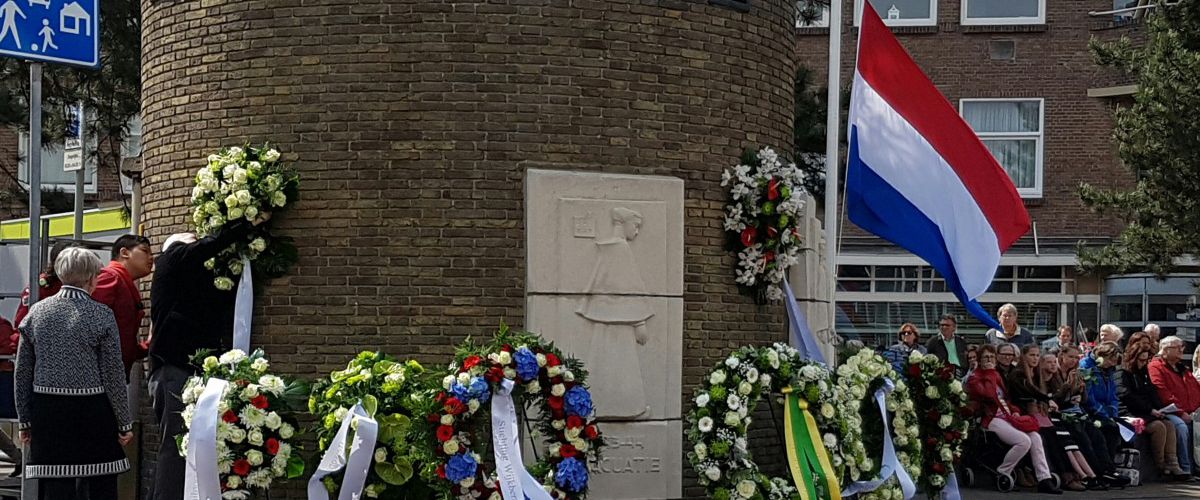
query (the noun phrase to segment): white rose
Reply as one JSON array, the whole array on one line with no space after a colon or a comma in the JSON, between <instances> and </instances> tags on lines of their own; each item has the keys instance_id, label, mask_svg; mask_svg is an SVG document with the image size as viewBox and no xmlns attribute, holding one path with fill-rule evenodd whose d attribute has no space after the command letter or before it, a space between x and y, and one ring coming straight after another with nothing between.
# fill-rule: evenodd
<instances>
[{"instance_id":1,"label":"white rose","mask_svg":"<svg viewBox=\"0 0 1200 500\"><path fill-rule=\"evenodd\" d=\"M566 391L564 384L553 384L551 392L552 396L560 397L564 395Z\"/></svg>"},{"instance_id":2,"label":"white rose","mask_svg":"<svg viewBox=\"0 0 1200 500\"><path fill-rule=\"evenodd\" d=\"M283 207L287 202L287 198L285 194L281 191L277 191L272 194L271 199L271 205L277 207Z\"/></svg>"},{"instance_id":3,"label":"white rose","mask_svg":"<svg viewBox=\"0 0 1200 500\"><path fill-rule=\"evenodd\" d=\"M511 380L515 380L517 376L517 372L513 368L509 367L503 369L504 377Z\"/></svg>"},{"instance_id":4,"label":"white rose","mask_svg":"<svg viewBox=\"0 0 1200 500\"><path fill-rule=\"evenodd\" d=\"M254 466L262 465L263 460L263 456L261 452L257 450L251 450L246 453L246 458L249 463Z\"/></svg>"},{"instance_id":5,"label":"white rose","mask_svg":"<svg viewBox=\"0 0 1200 500\"><path fill-rule=\"evenodd\" d=\"M694 450L696 457L700 460L704 460L707 456L707 446L703 443L698 443L694 446Z\"/></svg>"},{"instance_id":6,"label":"white rose","mask_svg":"<svg viewBox=\"0 0 1200 500\"><path fill-rule=\"evenodd\" d=\"M264 425L269 429L274 430L279 429L282 424L282 420L280 416L275 412L269 412L264 421Z\"/></svg>"},{"instance_id":7,"label":"white rose","mask_svg":"<svg viewBox=\"0 0 1200 500\"><path fill-rule=\"evenodd\" d=\"M543 354L536 354L535 358L536 357L538 364L539 367L544 367L547 363L547 359L545 355Z\"/></svg>"},{"instance_id":8,"label":"white rose","mask_svg":"<svg viewBox=\"0 0 1200 500\"><path fill-rule=\"evenodd\" d=\"M925 394L927 398L932 399L939 399L940 394L936 386L930 386L926 388Z\"/></svg>"},{"instance_id":9,"label":"white rose","mask_svg":"<svg viewBox=\"0 0 1200 500\"><path fill-rule=\"evenodd\" d=\"M229 488L234 489L238 488L241 484L241 478L236 475L230 475L227 479L227 484Z\"/></svg>"},{"instance_id":10,"label":"white rose","mask_svg":"<svg viewBox=\"0 0 1200 500\"><path fill-rule=\"evenodd\" d=\"M950 390L954 393L963 393L963 387L962 383L958 380L953 380L949 385Z\"/></svg>"},{"instance_id":11,"label":"white rose","mask_svg":"<svg viewBox=\"0 0 1200 500\"><path fill-rule=\"evenodd\" d=\"M753 391L753 387L750 383L746 381L742 381L738 387L738 393L744 396L749 394Z\"/></svg>"},{"instance_id":12,"label":"white rose","mask_svg":"<svg viewBox=\"0 0 1200 500\"><path fill-rule=\"evenodd\" d=\"M710 383L713 385L718 385L722 383L726 380L726 374L721 370L715 370L710 376Z\"/></svg>"},{"instance_id":13,"label":"white rose","mask_svg":"<svg viewBox=\"0 0 1200 500\"><path fill-rule=\"evenodd\" d=\"M231 431L228 440L236 444L242 443L246 439L247 435L246 431L236 428Z\"/></svg>"},{"instance_id":14,"label":"white rose","mask_svg":"<svg viewBox=\"0 0 1200 500\"><path fill-rule=\"evenodd\" d=\"M512 361L512 357L510 353L506 351L502 351L498 353L498 359L499 363L503 365L509 365Z\"/></svg>"},{"instance_id":15,"label":"white rose","mask_svg":"<svg viewBox=\"0 0 1200 500\"><path fill-rule=\"evenodd\" d=\"M557 420L552 421L552 427L557 430L561 430L565 429L566 423L565 425L565 420L559 419Z\"/></svg>"},{"instance_id":16,"label":"white rose","mask_svg":"<svg viewBox=\"0 0 1200 500\"><path fill-rule=\"evenodd\" d=\"M468 401L467 405L468 409L472 414L476 412L480 407L479 400L475 399L471 399L473 400Z\"/></svg>"},{"instance_id":17,"label":"white rose","mask_svg":"<svg viewBox=\"0 0 1200 500\"><path fill-rule=\"evenodd\" d=\"M953 459L953 454L950 448L946 447L942 447L940 451L940 457L943 462L951 462Z\"/></svg>"},{"instance_id":18,"label":"white rose","mask_svg":"<svg viewBox=\"0 0 1200 500\"><path fill-rule=\"evenodd\" d=\"M724 423L728 426L733 427L739 425L741 422L741 416L736 412L731 411L725 414Z\"/></svg>"},{"instance_id":19,"label":"white rose","mask_svg":"<svg viewBox=\"0 0 1200 500\"><path fill-rule=\"evenodd\" d=\"M270 149L260 156L264 161L271 162L277 161L280 157L280 153L274 149Z\"/></svg>"},{"instance_id":20,"label":"white rose","mask_svg":"<svg viewBox=\"0 0 1200 500\"><path fill-rule=\"evenodd\" d=\"M253 445L257 446L261 446L264 441L264 437L262 433L259 429L252 429L247 434L247 442Z\"/></svg>"},{"instance_id":21,"label":"white rose","mask_svg":"<svg viewBox=\"0 0 1200 500\"><path fill-rule=\"evenodd\" d=\"M536 380L527 383L526 390L531 393L539 393L541 389L540 383Z\"/></svg>"},{"instance_id":22,"label":"white rose","mask_svg":"<svg viewBox=\"0 0 1200 500\"><path fill-rule=\"evenodd\" d=\"M552 456L560 456L561 448L561 444L555 443L548 448L548 453Z\"/></svg>"},{"instance_id":23,"label":"white rose","mask_svg":"<svg viewBox=\"0 0 1200 500\"><path fill-rule=\"evenodd\" d=\"M242 399L249 401L259 395L258 386L255 384L249 384L242 390L241 395Z\"/></svg>"},{"instance_id":24,"label":"white rose","mask_svg":"<svg viewBox=\"0 0 1200 500\"><path fill-rule=\"evenodd\" d=\"M838 439L834 434L830 433L826 433L823 437L823 442L826 448L830 450L834 449L838 443Z\"/></svg>"},{"instance_id":25,"label":"white rose","mask_svg":"<svg viewBox=\"0 0 1200 500\"><path fill-rule=\"evenodd\" d=\"M924 355L918 350L913 350L910 354L908 359L909 363L915 364L919 363L924 359Z\"/></svg>"},{"instance_id":26,"label":"white rose","mask_svg":"<svg viewBox=\"0 0 1200 500\"><path fill-rule=\"evenodd\" d=\"M566 370L562 372L562 376L563 380L567 382L571 382L575 381L575 377L573 373L573 372Z\"/></svg>"},{"instance_id":27,"label":"white rose","mask_svg":"<svg viewBox=\"0 0 1200 500\"><path fill-rule=\"evenodd\" d=\"M828 403L823 403L820 409L820 412L823 417L829 419L833 418L836 414L836 410L832 405Z\"/></svg>"},{"instance_id":28,"label":"white rose","mask_svg":"<svg viewBox=\"0 0 1200 500\"><path fill-rule=\"evenodd\" d=\"M266 372L269 367L269 361L265 358L258 358L251 363L251 368L256 371L260 374Z\"/></svg>"},{"instance_id":29,"label":"white rose","mask_svg":"<svg viewBox=\"0 0 1200 500\"><path fill-rule=\"evenodd\" d=\"M459 451L460 447L456 439L451 439L443 443L443 451L448 455L453 455Z\"/></svg>"},{"instance_id":30,"label":"white rose","mask_svg":"<svg viewBox=\"0 0 1200 500\"><path fill-rule=\"evenodd\" d=\"M386 448L381 448L376 449L374 456L375 462L386 462L387 458L387 452Z\"/></svg>"},{"instance_id":31,"label":"white rose","mask_svg":"<svg viewBox=\"0 0 1200 500\"><path fill-rule=\"evenodd\" d=\"M280 426L279 433L281 438L286 439L290 439L294 434L294 429L290 424L284 423Z\"/></svg>"},{"instance_id":32,"label":"white rose","mask_svg":"<svg viewBox=\"0 0 1200 500\"><path fill-rule=\"evenodd\" d=\"M459 484L462 488L470 488L474 485L475 481L474 477L468 477L459 482Z\"/></svg>"},{"instance_id":33,"label":"white rose","mask_svg":"<svg viewBox=\"0 0 1200 500\"><path fill-rule=\"evenodd\" d=\"M703 433L707 433L711 431L714 423L712 418L706 416L699 419L697 424L699 430Z\"/></svg>"},{"instance_id":34,"label":"white rose","mask_svg":"<svg viewBox=\"0 0 1200 500\"><path fill-rule=\"evenodd\" d=\"M756 490L756 486L755 483L749 480L742 480L737 483L736 489L738 493L742 498L746 498L748 499L753 497Z\"/></svg>"},{"instance_id":35,"label":"white rose","mask_svg":"<svg viewBox=\"0 0 1200 500\"><path fill-rule=\"evenodd\" d=\"M740 361L736 356L731 356L726 359L724 364L731 369L739 367Z\"/></svg>"},{"instance_id":36,"label":"white rose","mask_svg":"<svg viewBox=\"0 0 1200 500\"><path fill-rule=\"evenodd\" d=\"M446 414L441 416L440 420L440 424L449 426L453 424L455 419L453 415Z\"/></svg>"},{"instance_id":37,"label":"white rose","mask_svg":"<svg viewBox=\"0 0 1200 500\"><path fill-rule=\"evenodd\" d=\"M938 426L942 429L947 429L953 422L953 418L949 415L942 415L938 422Z\"/></svg>"}]
</instances>

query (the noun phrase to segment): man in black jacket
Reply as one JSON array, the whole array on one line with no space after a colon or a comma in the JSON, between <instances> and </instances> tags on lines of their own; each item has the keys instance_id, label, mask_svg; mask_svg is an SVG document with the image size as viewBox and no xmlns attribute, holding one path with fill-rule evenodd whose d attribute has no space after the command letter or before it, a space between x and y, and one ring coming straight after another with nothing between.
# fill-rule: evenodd
<instances>
[{"instance_id":1,"label":"man in black jacket","mask_svg":"<svg viewBox=\"0 0 1200 500\"><path fill-rule=\"evenodd\" d=\"M187 380L196 372L189 359L198 349L209 349L219 354L231 349L236 283L234 290L222 291L213 286L214 274L203 266L205 262L250 233L251 224L241 222L228 225L220 233L197 240L195 235L188 233L176 234L166 240L156 262L151 291L151 309L152 329L149 351L152 367L147 383L153 400L153 408L158 419L161 439L151 500L182 500L186 460L178 454L175 437L183 431L181 392Z\"/></svg>"},{"instance_id":2,"label":"man in black jacket","mask_svg":"<svg viewBox=\"0 0 1200 500\"><path fill-rule=\"evenodd\" d=\"M956 338L957 320L952 314L944 314L939 321L939 335L935 335L927 342L926 347L928 354L936 356L944 362L956 365L956 372L960 378L964 375L968 367L967 347L964 340Z\"/></svg>"}]
</instances>

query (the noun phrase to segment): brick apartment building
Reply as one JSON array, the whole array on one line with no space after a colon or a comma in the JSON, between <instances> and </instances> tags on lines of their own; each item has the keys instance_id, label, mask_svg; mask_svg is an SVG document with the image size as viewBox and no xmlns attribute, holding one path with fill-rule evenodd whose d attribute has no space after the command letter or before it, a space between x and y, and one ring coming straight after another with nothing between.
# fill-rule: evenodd
<instances>
[{"instance_id":1,"label":"brick apartment building","mask_svg":"<svg viewBox=\"0 0 1200 500\"><path fill-rule=\"evenodd\" d=\"M1194 336L1194 300L1193 274L1179 273L1162 282L1143 275L1120 277L1083 276L1076 271L1076 245L1103 243L1119 233L1120 222L1091 213L1081 202L1076 190L1082 181L1104 187L1129 186L1133 176L1120 164L1112 138L1113 109L1129 99L1134 88L1128 79L1094 63L1088 44L1090 39L1112 40L1121 36L1144 37L1144 26L1130 14L1089 14L1138 4L1124 0L1055 1L1043 0L869 0L923 70L972 125L1013 178L1034 223L1034 229L1003 257L993 286L979 301L991 312L1008 301L1019 306L1021 324L1041 336L1050 335L1060 323L1093 328L1106 321L1137 330L1148 320L1162 324L1165 331ZM985 328L965 313L933 270L913 255L865 233L845 219L839 260L839 333L891 344L901 322L913 321L926 335L936 331L937 317L946 312L959 314L962 333L980 335ZM828 63L828 10L812 23L798 22L797 59L814 71L815 81L824 82ZM855 16L863 0L843 1L842 86L852 82L857 33Z\"/></svg>"}]
</instances>

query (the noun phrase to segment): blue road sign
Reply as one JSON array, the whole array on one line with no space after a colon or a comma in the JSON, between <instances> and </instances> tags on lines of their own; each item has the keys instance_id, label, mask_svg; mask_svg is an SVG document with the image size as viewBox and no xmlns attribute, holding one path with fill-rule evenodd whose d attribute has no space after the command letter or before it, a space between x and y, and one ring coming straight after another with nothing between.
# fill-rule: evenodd
<instances>
[{"instance_id":1,"label":"blue road sign","mask_svg":"<svg viewBox=\"0 0 1200 500\"><path fill-rule=\"evenodd\" d=\"M99 66L100 24L99 0L0 0L0 55L45 62L67 64L94 68Z\"/></svg>"}]
</instances>

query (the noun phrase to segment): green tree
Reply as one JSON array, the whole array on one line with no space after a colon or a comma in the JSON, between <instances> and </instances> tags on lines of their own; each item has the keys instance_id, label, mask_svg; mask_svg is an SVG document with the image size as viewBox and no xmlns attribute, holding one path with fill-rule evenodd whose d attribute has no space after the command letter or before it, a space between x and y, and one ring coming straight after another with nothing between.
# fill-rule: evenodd
<instances>
[{"instance_id":1,"label":"green tree","mask_svg":"<svg viewBox=\"0 0 1200 500\"><path fill-rule=\"evenodd\" d=\"M1147 17L1147 41L1139 45L1126 38L1110 43L1093 42L1092 47L1098 61L1134 76L1138 86L1131 105L1117 110L1115 136L1122 162L1136 174L1137 184L1130 190L1104 189L1085 184L1079 189L1084 202L1098 212L1117 216L1127 225L1111 244L1098 248L1079 248L1082 265L1086 270L1123 272L1149 271L1161 274L1171 271L1175 257L1187 254L1200 255L1200 2L1180 2L1167 6L1161 2L1157 12Z\"/></svg>"},{"instance_id":2,"label":"green tree","mask_svg":"<svg viewBox=\"0 0 1200 500\"><path fill-rule=\"evenodd\" d=\"M43 65L42 103L43 109L43 144L61 144L65 130L67 105L83 102L89 111L87 132L99 140L95 160L102 172L115 172L119 165L120 145L128 132L127 125L130 119L140 111L141 14L139 0L100 0L101 65L99 69L85 69L53 64ZM20 59L0 58L0 125L24 130L28 129L29 63ZM7 175L16 178L16 165L0 164Z\"/></svg>"}]
</instances>

